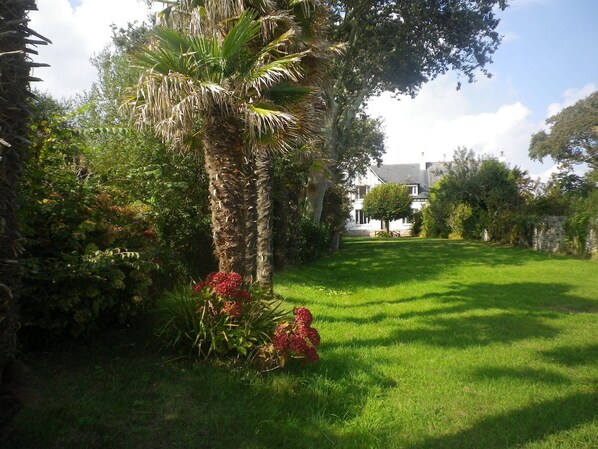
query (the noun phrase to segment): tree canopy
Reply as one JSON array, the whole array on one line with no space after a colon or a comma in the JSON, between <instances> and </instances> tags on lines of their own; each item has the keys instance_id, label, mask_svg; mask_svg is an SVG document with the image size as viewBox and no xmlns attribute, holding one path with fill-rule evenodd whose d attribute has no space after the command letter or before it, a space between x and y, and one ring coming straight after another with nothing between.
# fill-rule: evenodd
<instances>
[{"instance_id":1,"label":"tree canopy","mask_svg":"<svg viewBox=\"0 0 598 449\"><path fill-rule=\"evenodd\" d=\"M412 200L407 186L397 183L386 183L374 187L365 195L363 205L363 213L372 218L383 221L387 232L389 232L389 222L410 216Z\"/></svg>"},{"instance_id":2,"label":"tree canopy","mask_svg":"<svg viewBox=\"0 0 598 449\"><path fill-rule=\"evenodd\" d=\"M598 90L587 97L547 119L546 124L550 127L549 131L540 131L532 136L529 151L530 158L541 160L548 156L557 162L567 166L582 164L586 164L594 169L598 169Z\"/></svg>"},{"instance_id":3,"label":"tree canopy","mask_svg":"<svg viewBox=\"0 0 598 449\"><path fill-rule=\"evenodd\" d=\"M492 61L491 57L500 43L500 35L495 31L499 23L496 7L501 10L507 7L507 0L325 0L330 12L330 40L345 44L344 56L338 58L333 68L328 94L331 110L331 120L328 149L332 172L343 170L350 160L361 162L342 150L348 146L355 120L369 98L384 91L415 96L423 84L450 70L455 70L470 82L474 81L477 71L489 76L486 66ZM321 205L327 184L322 177L313 194L315 198L310 201L313 218L320 219ZM376 155L366 153L366 158L376 161Z\"/></svg>"}]
</instances>

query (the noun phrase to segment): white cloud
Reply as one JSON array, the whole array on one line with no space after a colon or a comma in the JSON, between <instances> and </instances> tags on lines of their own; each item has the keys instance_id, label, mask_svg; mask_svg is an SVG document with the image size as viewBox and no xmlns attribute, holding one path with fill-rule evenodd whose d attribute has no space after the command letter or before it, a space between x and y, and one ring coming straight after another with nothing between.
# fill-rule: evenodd
<instances>
[{"instance_id":1,"label":"white cloud","mask_svg":"<svg viewBox=\"0 0 598 449\"><path fill-rule=\"evenodd\" d=\"M385 163L419 162L423 151L425 161L451 160L455 149L460 146L471 148L478 154L491 154L498 157L502 151L508 163L528 169L533 176L540 176L547 168L528 159L528 148L531 135L539 129L541 124L532 122L530 109L520 101L501 102L496 91L496 83L492 80L463 87L462 91L455 91L453 77L447 76L436 80L426 85L415 99L402 98L399 102L386 94L371 101L368 109L371 114L382 116L385 120L387 140L387 153L384 158ZM479 100L485 97L486 103Z\"/></svg>"},{"instance_id":2,"label":"white cloud","mask_svg":"<svg viewBox=\"0 0 598 449\"><path fill-rule=\"evenodd\" d=\"M95 70L89 62L91 57L99 52L109 43L111 36L110 24L114 23L118 26L126 26L127 22L144 21L148 14L146 6L138 0L80 0L74 8L68 0L38 0L37 5L39 10L30 14L30 27L51 40L54 44L38 48L39 56L35 56L36 61L51 64L51 68L38 69L35 75L43 79L36 87L58 97L68 97L89 88L96 76Z\"/></svg>"},{"instance_id":3,"label":"white cloud","mask_svg":"<svg viewBox=\"0 0 598 449\"><path fill-rule=\"evenodd\" d=\"M573 105L580 100L587 97L598 89L595 83L589 83L584 86L580 88L570 88L566 90L562 95L563 100L560 102L551 103L547 109L547 118L552 116L558 113L565 108Z\"/></svg>"}]
</instances>

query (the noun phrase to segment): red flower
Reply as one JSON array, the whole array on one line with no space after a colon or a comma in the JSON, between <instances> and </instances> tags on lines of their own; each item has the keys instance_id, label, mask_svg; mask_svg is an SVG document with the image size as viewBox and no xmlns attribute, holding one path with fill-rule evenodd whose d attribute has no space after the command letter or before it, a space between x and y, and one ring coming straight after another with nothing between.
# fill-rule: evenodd
<instances>
[{"instance_id":1,"label":"red flower","mask_svg":"<svg viewBox=\"0 0 598 449\"><path fill-rule=\"evenodd\" d=\"M308 308L302 307L298 307L293 310L293 312L295 316L295 320L299 325L310 326L313 320L313 317L311 313Z\"/></svg>"},{"instance_id":2,"label":"red flower","mask_svg":"<svg viewBox=\"0 0 598 449\"><path fill-rule=\"evenodd\" d=\"M304 354L305 356L304 363L314 363L318 361L319 360L319 356L316 349L312 347L308 347L305 352Z\"/></svg>"},{"instance_id":3,"label":"red flower","mask_svg":"<svg viewBox=\"0 0 598 449\"><path fill-rule=\"evenodd\" d=\"M275 349L280 352L286 351L290 348L290 344L289 337L286 331L286 326L279 324L277 327L272 341Z\"/></svg>"},{"instance_id":4,"label":"red flower","mask_svg":"<svg viewBox=\"0 0 598 449\"><path fill-rule=\"evenodd\" d=\"M308 348L307 344L304 338L299 335L295 334L290 337L290 350L298 355L304 355Z\"/></svg>"}]
</instances>

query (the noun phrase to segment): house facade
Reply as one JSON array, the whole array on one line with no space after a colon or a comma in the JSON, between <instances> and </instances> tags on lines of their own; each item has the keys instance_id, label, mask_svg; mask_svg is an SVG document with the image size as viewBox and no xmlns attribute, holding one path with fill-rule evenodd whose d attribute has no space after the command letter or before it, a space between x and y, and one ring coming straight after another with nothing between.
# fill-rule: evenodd
<instances>
[{"instance_id":1,"label":"house facade","mask_svg":"<svg viewBox=\"0 0 598 449\"><path fill-rule=\"evenodd\" d=\"M430 187L440 180L446 170L447 164L443 162L426 162L419 164L398 164L375 166L370 166L365 175L357 178L354 183L351 194L352 206L350 217L346 225L346 234L350 236L373 236L377 232L384 229L383 221L371 219L363 214L363 198L372 188L378 185L391 182L403 184L409 188L412 199L412 212L419 212L426 205L429 198ZM403 236L410 235L413 221L410 217L390 222L390 230L398 232Z\"/></svg>"}]
</instances>

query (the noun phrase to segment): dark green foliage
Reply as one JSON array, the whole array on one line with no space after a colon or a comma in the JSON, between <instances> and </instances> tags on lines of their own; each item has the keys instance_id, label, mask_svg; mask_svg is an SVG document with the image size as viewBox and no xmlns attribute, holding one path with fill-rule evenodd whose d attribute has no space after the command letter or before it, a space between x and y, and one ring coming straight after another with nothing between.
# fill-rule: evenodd
<instances>
[{"instance_id":1,"label":"dark green foliage","mask_svg":"<svg viewBox=\"0 0 598 449\"><path fill-rule=\"evenodd\" d=\"M4 427L19 410L19 401L7 385L11 380L9 375L13 367L17 340L16 334L19 327L19 301L21 282L21 268L19 264L19 256L23 250L18 221L18 190L28 148L27 133L27 124L30 112L26 101L31 96L30 82L40 80L31 76L31 70L35 67L43 67L47 65L32 62L29 55L38 53L31 46L49 43L47 39L28 27L29 22L28 15L29 11L37 9L35 0L3 0L0 4L0 440L2 440Z\"/></svg>"},{"instance_id":2,"label":"dark green foliage","mask_svg":"<svg viewBox=\"0 0 598 449\"><path fill-rule=\"evenodd\" d=\"M386 151L385 144L385 137L382 119L378 118L373 118L361 111L355 118L347 136L346 143L340 150L338 170L346 176L346 180L353 180L355 176L364 174L369 166L373 164L380 165L382 162L382 157Z\"/></svg>"},{"instance_id":3,"label":"dark green foliage","mask_svg":"<svg viewBox=\"0 0 598 449\"><path fill-rule=\"evenodd\" d=\"M455 151L454 160L449 164L448 172L432 190L430 201L424 212L424 234L429 237L441 237L468 238L481 238L485 234L491 240L499 242L513 241L511 233L513 224L525 208L525 199L529 189L527 174L516 167L512 169L495 159L478 160L472 151L462 148Z\"/></svg>"},{"instance_id":4,"label":"dark green foliage","mask_svg":"<svg viewBox=\"0 0 598 449\"><path fill-rule=\"evenodd\" d=\"M318 259L324 253L328 250L330 238L330 227L325 223L319 223L307 217L302 216L299 221L297 229L295 248L292 248L294 256L294 262L300 264L310 263Z\"/></svg>"},{"instance_id":5,"label":"dark green foliage","mask_svg":"<svg viewBox=\"0 0 598 449\"><path fill-rule=\"evenodd\" d=\"M413 220L411 230L411 235L415 237L419 237L421 233L423 228L423 212L421 211L415 211L412 216Z\"/></svg>"},{"instance_id":6,"label":"dark green foliage","mask_svg":"<svg viewBox=\"0 0 598 449\"><path fill-rule=\"evenodd\" d=\"M129 53L148 38L149 27L129 25L127 29L113 29L114 49L106 49L93 59L93 63L97 70L99 80L81 101L77 124L87 130L83 137L87 145L92 148L87 157L90 169L112 193L119 204L143 206L150 217L159 236L156 247L162 266L162 284L169 287L190 277L201 277L214 270L216 263L213 255L208 202L207 178L203 169L204 161L199 152L181 152L167 147L155 138L129 128L129 119L120 107L128 88L137 82L139 70L131 65Z\"/></svg>"},{"instance_id":7,"label":"dark green foliage","mask_svg":"<svg viewBox=\"0 0 598 449\"><path fill-rule=\"evenodd\" d=\"M564 227L567 237L568 243L572 252L581 255L588 255L587 241L591 230L598 234L598 190L594 190L586 197L580 197L571 205L569 215L565 222Z\"/></svg>"},{"instance_id":8,"label":"dark green foliage","mask_svg":"<svg viewBox=\"0 0 598 449\"><path fill-rule=\"evenodd\" d=\"M70 125L64 119L37 109L31 132L32 156L28 162L21 194L21 220L26 252L23 258L24 275L23 279L22 322L25 333L31 335L40 330L55 335L69 334L74 337L91 332L99 327L126 322L143 311L152 300L152 277L157 267L154 261L156 233L143 205L125 206L118 204L113 194L90 175L85 159L86 150L77 139ZM52 104L47 98L41 104Z\"/></svg>"}]
</instances>

